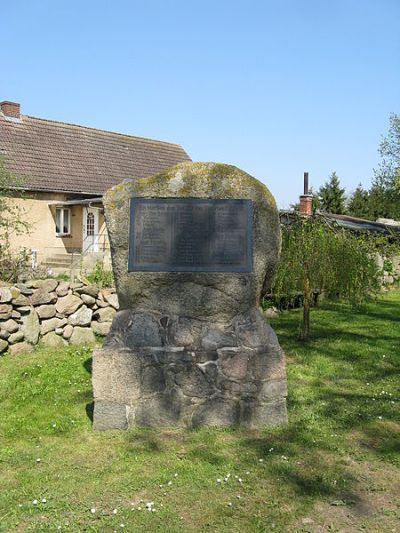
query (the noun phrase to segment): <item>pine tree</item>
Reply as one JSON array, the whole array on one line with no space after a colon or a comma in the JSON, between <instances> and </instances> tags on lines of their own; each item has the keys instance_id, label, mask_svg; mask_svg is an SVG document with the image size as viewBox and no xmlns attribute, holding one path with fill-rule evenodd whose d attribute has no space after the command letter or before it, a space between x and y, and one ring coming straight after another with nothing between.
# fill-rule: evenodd
<instances>
[{"instance_id":1,"label":"pine tree","mask_svg":"<svg viewBox=\"0 0 400 533\"><path fill-rule=\"evenodd\" d=\"M367 219L371 219L371 215L370 200L368 191L363 189L361 182L352 194L349 201L347 209L349 215L356 217Z\"/></svg>"},{"instance_id":2,"label":"pine tree","mask_svg":"<svg viewBox=\"0 0 400 533\"><path fill-rule=\"evenodd\" d=\"M320 205L321 210L329 213L340 214L344 214L346 210L345 207L345 189L340 187L340 181L338 176L333 172L326 183L319 188L318 194Z\"/></svg>"}]
</instances>

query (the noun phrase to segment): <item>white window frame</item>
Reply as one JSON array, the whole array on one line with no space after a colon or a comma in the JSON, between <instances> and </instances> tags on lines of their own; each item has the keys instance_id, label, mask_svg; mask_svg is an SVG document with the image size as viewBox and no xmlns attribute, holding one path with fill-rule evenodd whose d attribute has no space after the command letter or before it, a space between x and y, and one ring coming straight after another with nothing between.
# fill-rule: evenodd
<instances>
[{"instance_id":1,"label":"white window frame","mask_svg":"<svg viewBox=\"0 0 400 533\"><path fill-rule=\"evenodd\" d=\"M71 208L60 207L56 209L56 214L55 212L56 219L54 220L57 220L57 211L60 211L60 228L61 230L64 226L64 214L67 210L68 214L68 223L67 232L57 232L57 221L56 224L56 236L60 237L65 236L71 235Z\"/></svg>"}]
</instances>

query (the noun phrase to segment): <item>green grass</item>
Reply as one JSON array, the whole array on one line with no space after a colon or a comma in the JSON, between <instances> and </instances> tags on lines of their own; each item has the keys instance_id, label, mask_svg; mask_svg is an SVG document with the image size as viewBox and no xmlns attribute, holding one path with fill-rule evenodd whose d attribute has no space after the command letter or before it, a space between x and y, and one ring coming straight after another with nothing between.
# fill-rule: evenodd
<instances>
[{"instance_id":1,"label":"green grass","mask_svg":"<svg viewBox=\"0 0 400 533\"><path fill-rule=\"evenodd\" d=\"M399 408L400 292L392 292L356 312L340 304L326 304L312 311L313 340L306 344L296 341L301 312L284 313L272 323L287 354L289 385L289 426L277 429L261 431L209 429L187 430L132 430L125 432L93 433L88 415L91 409L90 350L67 348L56 352L41 347L34 354L0 357L0 531L87 531L123 531L138 532L222 531L227 532L311 531L321 525L321 531L395 531L400 517L398 499L399 487ZM154 501L156 512L150 513L143 508L147 501ZM216 483L229 473L229 482Z\"/></svg>"}]
</instances>

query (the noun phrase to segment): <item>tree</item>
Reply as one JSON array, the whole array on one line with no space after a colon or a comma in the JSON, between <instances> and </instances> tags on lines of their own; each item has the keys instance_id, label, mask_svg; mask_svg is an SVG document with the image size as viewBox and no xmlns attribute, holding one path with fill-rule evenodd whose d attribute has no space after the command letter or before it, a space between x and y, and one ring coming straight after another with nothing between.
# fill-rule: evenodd
<instances>
[{"instance_id":1,"label":"tree","mask_svg":"<svg viewBox=\"0 0 400 533\"><path fill-rule=\"evenodd\" d=\"M347 210L348 214L357 217L362 218L369 219L371 212L370 205L369 192L363 188L361 182L355 190L351 195L348 203Z\"/></svg>"},{"instance_id":2,"label":"tree","mask_svg":"<svg viewBox=\"0 0 400 533\"><path fill-rule=\"evenodd\" d=\"M310 314L314 293L322 292L329 298L338 298L356 304L363 302L369 294L379 288L379 270L374 256L362 238L336 226L329 226L322 217L311 217L306 219L298 217L292 224L282 228L282 249L281 258L272 288L274 295L278 298L283 296L296 298L300 292L303 296L303 314L301 340L307 340L310 335Z\"/></svg>"},{"instance_id":3,"label":"tree","mask_svg":"<svg viewBox=\"0 0 400 533\"><path fill-rule=\"evenodd\" d=\"M392 114L389 120L390 124L387 136L383 138L379 148L381 159L378 169L375 170L375 174L369 194L369 202L371 214L374 219L381 217L396 219L400 220L400 115Z\"/></svg>"},{"instance_id":4,"label":"tree","mask_svg":"<svg viewBox=\"0 0 400 533\"><path fill-rule=\"evenodd\" d=\"M11 243L14 236L29 231L28 226L24 219L24 210L19 202L14 199L23 197L22 182L6 169L4 163L0 158L0 279L8 281L15 281L20 269L25 267L27 259L27 254L25 250L18 253L13 253Z\"/></svg>"},{"instance_id":5,"label":"tree","mask_svg":"<svg viewBox=\"0 0 400 533\"><path fill-rule=\"evenodd\" d=\"M345 189L340 187L340 181L338 177L334 171L330 176L328 180L324 185L320 187L318 194L320 205L320 209L328 213L341 214L345 214Z\"/></svg>"}]
</instances>

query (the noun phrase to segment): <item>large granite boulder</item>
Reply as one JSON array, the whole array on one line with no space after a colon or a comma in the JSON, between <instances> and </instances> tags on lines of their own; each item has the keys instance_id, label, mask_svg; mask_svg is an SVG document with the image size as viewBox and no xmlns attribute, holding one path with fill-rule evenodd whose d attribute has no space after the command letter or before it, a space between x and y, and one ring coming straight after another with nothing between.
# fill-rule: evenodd
<instances>
[{"instance_id":1,"label":"large granite boulder","mask_svg":"<svg viewBox=\"0 0 400 533\"><path fill-rule=\"evenodd\" d=\"M184 163L151 177L125 182L109 190L104 199L106 218L111 247L114 275L120 308L115 317L103 348L95 351L93 357L94 429L125 428L132 425L147 426L245 425L251 428L286 423L286 376L284 356L275 334L261 312L259 300L263 285L270 283L279 257L280 233L278 214L274 198L261 182L233 166L209 163ZM252 202L252 267L250 272L128 272L130 201L131 197L153 198L244 199Z\"/></svg>"}]
</instances>

